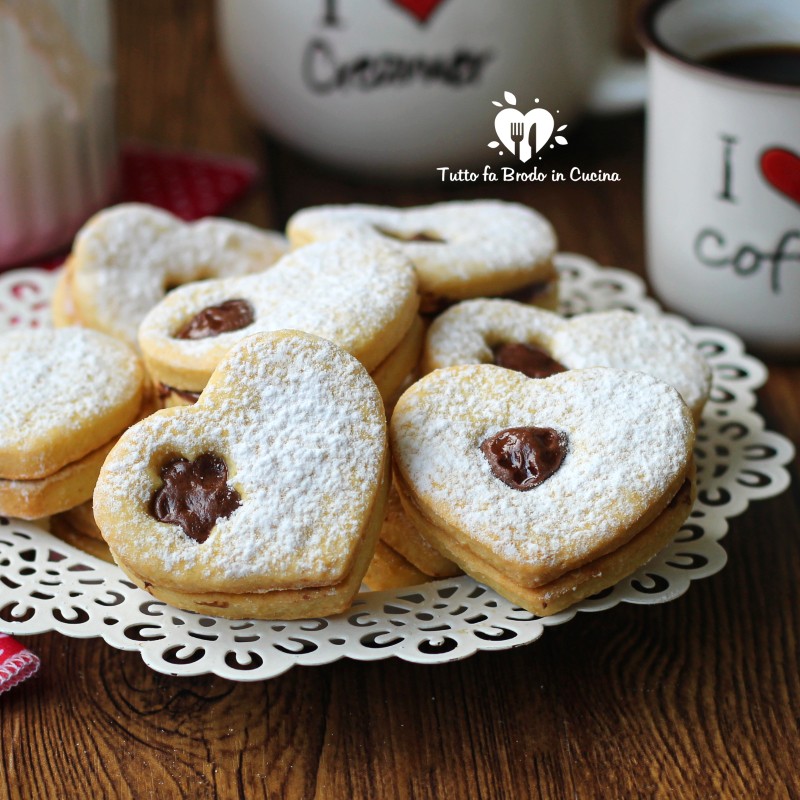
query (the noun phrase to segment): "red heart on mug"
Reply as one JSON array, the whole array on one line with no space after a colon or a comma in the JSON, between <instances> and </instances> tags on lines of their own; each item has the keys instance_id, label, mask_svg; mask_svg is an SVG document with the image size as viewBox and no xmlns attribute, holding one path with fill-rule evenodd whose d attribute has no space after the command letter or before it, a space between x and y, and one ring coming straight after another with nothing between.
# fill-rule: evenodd
<instances>
[{"instance_id":1,"label":"red heart on mug","mask_svg":"<svg viewBox=\"0 0 800 800\"><path fill-rule=\"evenodd\" d=\"M411 14L422 24L426 23L428 19L436 9L445 0L391 0L394 4L399 6Z\"/></svg>"},{"instance_id":2,"label":"red heart on mug","mask_svg":"<svg viewBox=\"0 0 800 800\"><path fill-rule=\"evenodd\" d=\"M760 159L760 166L763 176L772 187L785 196L796 203L800 204L800 156L793 152L782 148L771 148L763 152Z\"/></svg>"}]
</instances>

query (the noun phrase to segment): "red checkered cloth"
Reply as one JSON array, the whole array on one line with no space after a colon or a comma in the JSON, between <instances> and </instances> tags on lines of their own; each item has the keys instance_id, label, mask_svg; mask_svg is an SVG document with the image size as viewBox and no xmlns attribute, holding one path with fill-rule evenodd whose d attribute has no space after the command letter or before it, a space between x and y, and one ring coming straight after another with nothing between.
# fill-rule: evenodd
<instances>
[{"instance_id":1,"label":"red checkered cloth","mask_svg":"<svg viewBox=\"0 0 800 800\"><path fill-rule=\"evenodd\" d=\"M10 636L0 633L0 695L33 675L38 671L40 664L39 658Z\"/></svg>"},{"instance_id":2,"label":"red checkered cloth","mask_svg":"<svg viewBox=\"0 0 800 800\"><path fill-rule=\"evenodd\" d=\"M188 221L215 214L243 195L253 182L257 174L256 166L249 161L224 157L164 151L140 145L128 144L121 149L121 169L122 195L123 201L148 203L167 210Z\"/></svg>"},{"instance_id":3,"label":"red checkered cloth","mask_svg":"<svg viewBox=\"0 0 800 800\"><path fill-rule=\"evenodd\" d=\"M171 212L187 222L219 213L248 190L258 175L257 166L248 160L200 154L171 151L138 144L127 144L122 147L120 157L121 188L119 202L138 202L151 204ZM54 268L62 264L66 254L61 254L38 265L47 268Z\"/></svg>"}]
</instances>

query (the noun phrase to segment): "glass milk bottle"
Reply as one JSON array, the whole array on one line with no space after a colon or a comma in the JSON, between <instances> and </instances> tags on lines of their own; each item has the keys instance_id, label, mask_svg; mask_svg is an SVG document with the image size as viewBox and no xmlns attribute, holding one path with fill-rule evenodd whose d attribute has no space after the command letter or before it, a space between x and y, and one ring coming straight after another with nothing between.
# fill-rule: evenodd
<instances>
[{"instance_id":1,"label":"glass milk bottle","mask_svg":"<svg viewBox=\"0 0 800 800\"><path fill-rule=\"evenodd\" d=\"M111 65L110 16L107 0L0 0L0 267L24 263L66 245L87 217L113 200L117 178L117 154L114 133L113 100L114 80Z\"/></svg>"}]
</instances>

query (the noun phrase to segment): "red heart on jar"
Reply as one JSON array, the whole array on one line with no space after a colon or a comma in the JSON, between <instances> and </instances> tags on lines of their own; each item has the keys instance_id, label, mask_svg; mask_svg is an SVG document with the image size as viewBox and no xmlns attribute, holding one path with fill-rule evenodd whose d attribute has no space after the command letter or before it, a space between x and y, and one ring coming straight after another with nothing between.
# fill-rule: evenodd
<instances>
[{"instance_id":1,"label":"red heart on jar","mask_svg":"<svg viewBox=\"0 0 800 800\"><path fill-rule=\"evenodd\" d=\"M444 0L391 0L396 4L414 16L421 24L425 24L436 9Z\"/></svg>"},{"instance_id":2,"label":"red heart on jar","mask_svg":"<svg viewBox=\"0 0 800 800\"><path fill-rule=\"evenodd\" d=\"M800 204L800 156L789 150L781 148L771 148L766 150L761 154L760 163L761 172L769 184L780 193L796 203Z\"/></svg>"}]
</instances>

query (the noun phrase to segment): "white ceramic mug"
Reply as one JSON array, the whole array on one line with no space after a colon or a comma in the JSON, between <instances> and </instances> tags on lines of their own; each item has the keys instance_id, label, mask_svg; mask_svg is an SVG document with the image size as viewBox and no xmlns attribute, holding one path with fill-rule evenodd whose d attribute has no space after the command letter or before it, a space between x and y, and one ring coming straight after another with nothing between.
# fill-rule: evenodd
<instances>
[{"instance_id":1,"label":"white ceramic mug","mask_svg":"<svg viewBox=\"0 0 800 800\"><path fill-rule=\"evenodd\" d=\"M754 348L776 355L800 355L800 88L732 75L701 63L715 54L767 46L800 47L800 2L796 0L658 0L645 9L642 19L643 38L648 52L649 90L647 130L646 201L648 273L656 293L667 305L694 320L724 326L740 334Z\"/></svg>"},{"instance_id":2,"label":"white ceramic mug","mask_svg":"<svg viewBox=\"0 0 800 800\"><path fill-rule=\"evenodd\" d=\"M486 163L491 155L486 143L495 138L493 100L502 101L506 90L531 107L537 97L547 108L559 110L559 123L568 123L586 108L631 108L643 102L644 69L626 68L612 55L617 16L615 0L303 0L217 0L221 42L232 75L248 108L271 133L312 157L343 168L371 174L436 177L435 167L458 168Z\"/></svg>"}]
</instances>

